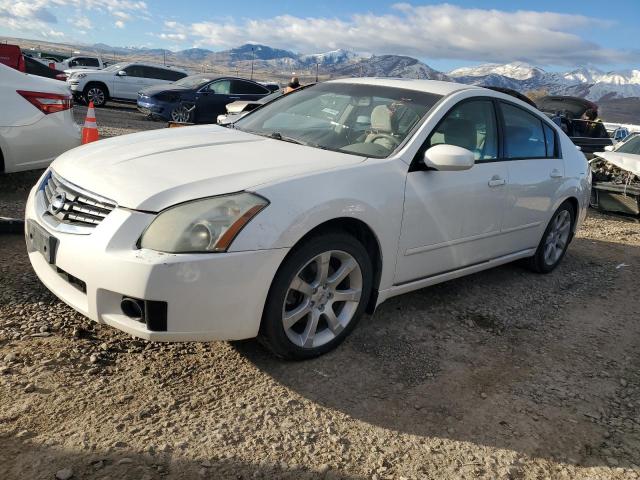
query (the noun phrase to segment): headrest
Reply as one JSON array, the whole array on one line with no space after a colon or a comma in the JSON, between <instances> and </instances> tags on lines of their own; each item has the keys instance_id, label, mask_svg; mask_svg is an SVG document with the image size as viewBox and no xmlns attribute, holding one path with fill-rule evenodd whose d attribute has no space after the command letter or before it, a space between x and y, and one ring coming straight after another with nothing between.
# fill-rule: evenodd
<instances>
[{"instance_id":1,"label":"headrest","mask_svg":"<svg viewBox=\"0 0 640 480\"><path fill-rule=\"evenodd\" d=\"M458 146L473 151L477 148L477 134L476 129L472 121L466 119L450 118L446 120L443 130L444 130L444 141L446 144Z\"/></svg>"},{"instance_id":2,"label":"headrest","mask_svg":"<svg viewBox=\"0 0 640 480\"><path fill-rule=\"evenodd\" d=\"M386 105L378 105L372 110L371 117L371 129L384 132L392 132L393 130L391 120L392 113Z\"/></svg>"}]
</instances>

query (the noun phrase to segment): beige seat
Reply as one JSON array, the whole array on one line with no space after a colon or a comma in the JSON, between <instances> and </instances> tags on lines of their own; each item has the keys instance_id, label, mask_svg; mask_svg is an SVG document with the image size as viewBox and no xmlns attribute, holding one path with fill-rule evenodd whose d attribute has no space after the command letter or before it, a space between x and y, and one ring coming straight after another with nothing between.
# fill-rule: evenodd
<instances>
[{"instance_id":1,"label":"beige seat","mask_svg":"<svg viewBox=\"0 0 640 480\"><path fill-rule=\"evenodd\" d=\"M371 133L369 133L365 139L365 143L375 143L391 150L395 149L400 144L397 138L393 136L392 111L385 105L378 105L372 110L371 117Z\"/></svg>"}]
</instances>

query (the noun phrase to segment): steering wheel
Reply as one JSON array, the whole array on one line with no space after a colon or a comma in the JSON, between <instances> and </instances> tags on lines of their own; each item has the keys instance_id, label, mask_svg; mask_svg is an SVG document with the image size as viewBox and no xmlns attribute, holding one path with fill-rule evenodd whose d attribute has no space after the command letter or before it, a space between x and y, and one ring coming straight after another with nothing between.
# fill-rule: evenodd
<instances>
[{"instance_id":1,"label":"steering wheel","mask_svg":"<svg viewBox=\"0 0 640 480\"><path fill-rule=\"evenodd\" d=\"M365 143L374 143L379 139L384 139L388 140L392 142L394 148L398 146L400 142L399 141L398 139L393 136L389 134L383 133L376 133L378 134L373 134L369 135L367 139L366 138Z\"/></svg>"}]
</instances>

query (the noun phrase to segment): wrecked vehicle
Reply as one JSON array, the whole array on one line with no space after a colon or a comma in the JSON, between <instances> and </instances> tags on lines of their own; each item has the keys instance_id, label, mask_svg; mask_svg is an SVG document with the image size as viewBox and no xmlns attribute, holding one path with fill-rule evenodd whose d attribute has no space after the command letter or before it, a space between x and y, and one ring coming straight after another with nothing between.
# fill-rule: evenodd
<instances>
[{"instance_id":1,"label":"wrecked vehicle","mask_svg":"<svg viewBox=\"0 0 640 480\"><path fill-rule=\"evenodd\" d=\"M603 150L607 147L613 145L613 141L610 137L603 123L597 120L593 121L583 119L583 115L590 110L597 112L598 106L594 103L583 98L567 96L547 96L537 100L537 107L554 121L570 138L575 145L579 147L588 159L593 158L594 154Z\"/></svg>"},{"instance_id":2,"label":"wrecked vehicle","mask_svg":"<svg viewBox=\"0 0 640 480\"><path fill-rule=\"evenodd\" d=\"M634 133L623 142L614 147L609 147L603 152L598 152L590 162L593 175L593 182L591 200L591 205L601 210L640 216L640 134Z\"/></svg>"}]
</instances>

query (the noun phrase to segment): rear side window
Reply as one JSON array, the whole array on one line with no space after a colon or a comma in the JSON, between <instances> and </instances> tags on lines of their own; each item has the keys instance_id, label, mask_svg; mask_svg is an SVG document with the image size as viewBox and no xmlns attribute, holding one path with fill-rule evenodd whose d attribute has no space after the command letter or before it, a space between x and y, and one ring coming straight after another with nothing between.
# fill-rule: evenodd
<instances>
[{"instance_id":1,"label":"rear side window","mask_svg":"<svg viewBox=\"0 0 640 480\"><path fill-rule=\"evenodd\" d=\"M271 92L263 86L249 82L234 80L231 86L231 92L234 94L242 94L265 95Z\"/></svg>"},{"instance_id":2,"label":"rear side window","mask_svg":"<svg viewBox=\"0 0 640 480\"><path fill-rule=\"evenodd\" d=\"M550 126L543 122L544 133L545 137L546 151L546 156L549 158L553 157L557 157L556 141L556 137L555 132Z\"/></svg>"},{"instance_id":3,"label":"rear side window","mask_svg":"<svg viewBox=\"0 0 640 480\"><path fill-rule=\"evenodd\" d=\"M469 150L474 153L475 160L490 160L497 159L498 153L498 140L495 111L492 100L476 100L466 101L454 107L438 125L427 141L427 148L440 144L455 145Z\"/></svg>"},{"instance_id":4,"label":"rear side window","mask_svg":"<svg viewBox=\"0 0 640 480\"><path fill-rule=\"evenodd\" d=\"M501 106L504 122L504 133L505 157L509 159L545 158L553 155L555 148L555 136L551 136L554 144L549 155L547 152L550 146L546 141L543 126L543 121L534 115L521 108L501 102Z\"/></svg>"},{"instance_id":5,"label":"rear side window","mask_svg":"<svg viewBox=\"0 0 640 480\"><path fill-rule=\"evenodd\" d=\"M164 79L163 77L163 79L171 81L176 81L181 79L187 76L185 73L177 71L169 70L163 70Z\"/></svg>"},{"instance_id":6,"label":"rear side window","mask_svg":"<svg viewBox=\"0 0 640 480\"><path fill-rule=\"evenodd\" d=\"M79 66L90 67L99 67L99 63L98 59L94 58L86 57L80 57L75 60L75 65Z\"/></svg>"}]
</instances>

